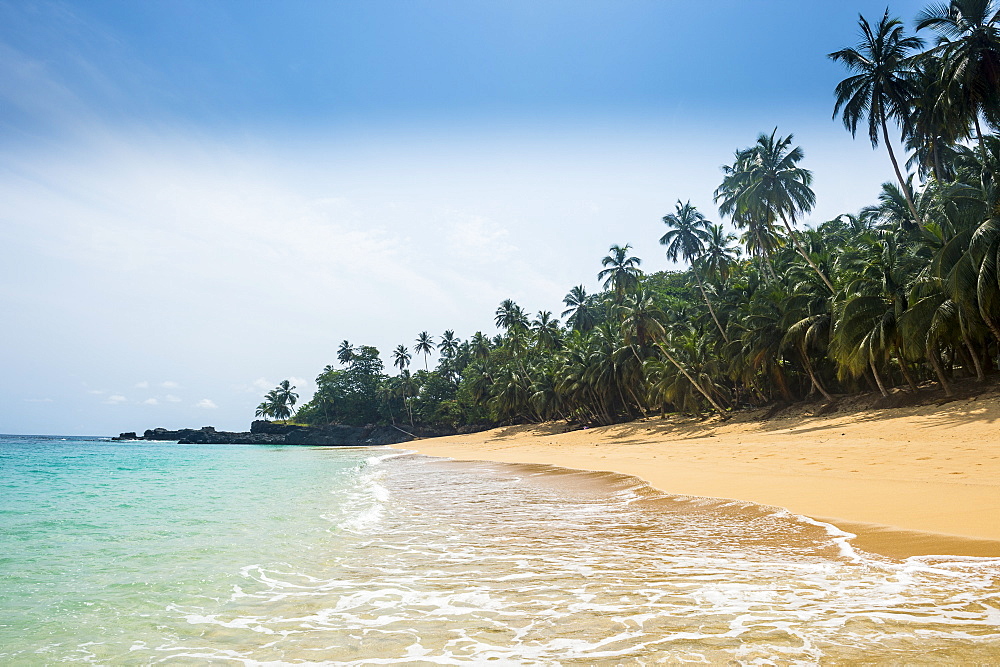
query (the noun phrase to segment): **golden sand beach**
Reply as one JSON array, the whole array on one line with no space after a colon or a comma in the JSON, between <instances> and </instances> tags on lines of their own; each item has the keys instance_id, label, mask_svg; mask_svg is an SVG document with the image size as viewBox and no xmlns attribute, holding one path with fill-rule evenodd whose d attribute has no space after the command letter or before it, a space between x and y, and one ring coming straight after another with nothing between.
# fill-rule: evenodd
<instances>
[{"instance_id":1,"label":"golden sand beach","mask_svg":"<svg viewBox=\"0 0 1000 667\"><path fill-rule=\"evenodd\" d=\"M402 446L430 456L512 463L544 464L568 468L618 472L638 477L669 494L737 499L786 508L792 512L829 522L858 535L853 543L862 548L895 557L923 554L1000 556L1000 391L994 389L977 396L918 406L880 409L845 406L827 415L813 416L809 407L793 407L764 420L764 410L742 414L728 421L654 417L620 425L569 431L564 423L503 427L480 433L419 440Z\"/></svg>"}]
</instances>

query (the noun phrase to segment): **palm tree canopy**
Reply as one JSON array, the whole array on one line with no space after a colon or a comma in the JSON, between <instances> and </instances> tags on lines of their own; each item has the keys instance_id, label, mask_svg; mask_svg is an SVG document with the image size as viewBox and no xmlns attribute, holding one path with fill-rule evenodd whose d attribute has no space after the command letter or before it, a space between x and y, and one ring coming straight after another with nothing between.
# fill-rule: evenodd
<instances>
[{"instance_id":1,"label":"palm tree canopy","mask_svg":"<svg viewBox=\"0 0 1000 667\"><path fill-rule=\"evenodd\" d=\"M414 347L414 353L427 355L433 352L434 348L434 342L433 337L429 335L427 331L423 331L418 336L416 340L416 344Z\"/></svg>"},{"instance_id":2,"label":"palm tree canopy","mask_svg":"<svg viewBox=\"0 0 1000 667\"><path fill-rule=\"evenodd\" d=\"M958 85L973 114L983 112L995 123L1000 112L1000 17L1000 5L994 0L951 0L951 2L931 4L918 16L917 30L931 28L940 35L944 79Z\"/></svg>"},{"instance_id":3,"label":"palm tree canopy","mask_svg":"<svg viewBox=\"0 0 1000 667\"><path fill-rule=\"evenodd\" d=\"M393 365L398 367L402 371L410 364L411 356L407 349L404 345L398 345L396 349L393 352Z\"/></svg>"},{"instance_id":4,"label":"palm tree canopy","mask_svg":"<svg viewBox=\"0 0 1000 667\"><path fill-rule=\"evenodd\" d=\"M699 265L709 279L716 279L724 281L728 279L732 268L740 254L739 249L734 246L736 235L726 232L722 225L714 224L709 224L708 235L703 253L698 261Z\"/></svg>"},{"instance_id":5,"label":"palm tree canopy","mask_svg":"<svg viewBox=\"0 0 1000 667\"><path fill-rule=\"evenodd\" d=\"M890 18L887 11L874 29L863 16L859 16L860 38L855 47L850 47L828 54L832 60L843 63L854 74L837 85L833 118L843 109L842 119L845 127L855 136L859 122L867 120L869 138L873 147L878 145L883 123L893 119L908 128L910 102L916 92L913 84L914 70L909 54L922 46L921 38L904 36L904 27L900 19Z\"/></svg>"},{"instance_id":6,"label":"palm tree canopy","mask_svg":"<svg viewBox=\"0 0 1000 667\"><path fill-rule=\"evenodd\" d=\"M346 365L352 360L354 353L353 347L349 341L345 340L339 346L337 354L338 361L342 364Z\"/></svg>"},{"instance_id":7,"label":"palm tree canopy","mask_svg":"<svg viewBox=\"0 0 1000 667\"><path fill-rule=\"evenodd\" d=\"M660 244L666 246L666 255L669 260L676 261L679 257L690 263L704 252L705 244L709 241L710 235L708 230L711 224L689 201L682 204L679 199L675 204L676 211L661 218L670 229L660 238Z\"/></svg>"},{"instance_id":8,"label":"palm tree canopy","mask_svg":"<svg viewBox=\"0 0 1000 667\"><path fill-rule=\"evenodd\" d=\"M508 332L519 330L526 330L528 325L528 319L524 310L511 299L506 299L499 306L495 314L495 323L498 328L502 328Z\"/></svg>"},{"instance_id":9,"label":"palm tree canopy","mask_svg":"<svg viewBox=\"0 0 1000 667\"><path fill-rule=\"evenodd\" d=\"M776 128L770 135L760 134L755 145L737 152L737 158L733 166L723 168L726 175L715 195L721 214L733 217L734 221L751 217L762 217L764 222L772 224L779 219L794 222L799 214L809 212L815 204L815 195L811 188L812 176L810 171L798 166L798 162L805 156L800 146L792 147L793 135L778 137Z\"/></svg>"},{"instance_id":10,"label":"palm tree canopy","mask_svg":"<svg viewBox=\"0 0 1000 667\"><path fill-rule=\"evenodd\" d=\"M641 265L641 259L633 256L629 257L628 252L632 247L628 244L621 246L616 244L609 247L609 254L602 259L602 266L607 267L598 272L598 280L604 280L605 289L613 288L619 298L626 291L638 285L642 272L638 267Z\"/></svg>"},{"instance_id":11,"label":"palm tree canopy","mask_svg":"<svg viewBox=\"0 0 1000 667\"><path fill-rule=\"evenodd\" d=\"M562 312L562 317L568 317L567 323L572 329L585 332L592 330L596 322L596 317L590 306L590 299L583 285L572 287L570 292L564 297L563 302L568 308Z\"/></svg>"},{"instance_id":12,"label":"palm tree canopy","mask_svg":"<svg viewBox=\"0 0 1000 667\"><path fill-rule=\"evenodd\" d=\"M453 330L446 330L442 336L442 339L438 346L439 350L444 357L450 359L457 353L460 341L457 339Z\"/></svg>"}]
</instances>

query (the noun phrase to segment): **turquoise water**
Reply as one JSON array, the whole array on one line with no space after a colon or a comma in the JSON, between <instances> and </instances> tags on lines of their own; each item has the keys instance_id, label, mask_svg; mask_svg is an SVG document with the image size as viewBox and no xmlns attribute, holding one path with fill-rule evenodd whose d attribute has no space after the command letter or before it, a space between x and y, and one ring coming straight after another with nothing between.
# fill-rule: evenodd
<instances>
[{"instance_id":1,"label":"turquoise water","mask_svg":"<svg viewBox=\"0 0 1000 667\"><path fill-rule=\"evenodd\" d=\"M42 664L71 661L107 664L198 663L471 663L489 660L522 664L640 664L659 661L741 662L746 664L840 662L995 662L1000 660L1000 561L927 556L899 562L857 552L837 529L763 507L661 495L631 478L530 467L452 463L382 449L190 445L0 436L0 664Z\"/></svg>"}]
</instances>

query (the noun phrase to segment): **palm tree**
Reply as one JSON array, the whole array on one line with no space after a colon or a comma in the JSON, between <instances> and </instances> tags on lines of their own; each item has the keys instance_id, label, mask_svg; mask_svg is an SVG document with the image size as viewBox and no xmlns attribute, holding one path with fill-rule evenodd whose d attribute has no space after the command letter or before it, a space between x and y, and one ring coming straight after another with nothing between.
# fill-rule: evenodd
<instances>
[{"instance_id":1,"label":"palm tree","mask_svg":"<svg viewBox=\"0 0 1000 667\"><path fill-rule=\"evenodd\" d=\"M338 360L341 364L346 365L350 363L354 356L354 349L348 340L343 340L338 349L337 356Z\"/></svg>"},{"instance_id":2,"label":"palm tree","mask_svg":"<svg viewBox=\"0 0 1000 667\"><path fill-rule=\"evenodd\" d=\"M516 331L525 331L528 326L528 319L524 310L511 299L506 299L499 306L495 314L495 323L498 328L502 328L509 333Z\"/></svg>"},{"instance_id":3,"label":"palm tree","mask_svg":"<svg viewBox=\"0 0 1000 667\"><path fill-rule=\"evenodd\" d=\"M1000 119L1000 25L1000 8L994 0L952 0L947 3L937 3L925 9L919 16L917 31L929 27L936 31L941 38L940 55L942 66L942 80L957 86L973 123L981 146L984 140L978 116L983 114L996 125Z\"/></svg>"},{"instance_id":4,"label":"palm tree","mask_svg":"<svg viewBox=\"0 0 1000 667\"><path fill-rule=\"evenodd\" d=\"M899 19L889 18L888 8L875 30L863 16L858 16L862 35L855 47L850 47L828 54L832 60L842 62L854 75L840 82L836 88L836 101L833 118L843 109L842 121L855 137L858 124L867 115L869 135L873 148L878 146L880 131L899 183L904 193L913 219L919 223L920 219L910 191L900 169L889 139L888 122L895 119L905 130L909 127L909 110L916 93L913 81L915 71L908 52L922 47L922 39L915 37L903 37L904 27Z\"/></svg>"},{"instance_id":5,"label":"palm tree","mask_svg":"<svg viewBox=\"0 0 1000 667\"><path fill-rule=\"evenodd\" d=\"M398 345L393 352L393 365L400 369L400 390L402 393L402 398L407 410L411 427L413 426L412 406L407 399L407 387L410 383L410 375L407 369L411 360L411 356L407 349L404 345Z\"/></svg>"},{"instance_id":6,"label":"palm tree","mask_svg":"<svg viewBox=\"0 0 1000 667\"><path fill-rule=\"evenodd\" d=\"M602 266L607 267L598 272L598 280L604 280L605 289L613 288L616 296L616 301L620 303L626 291L638 286L642 271L638 268L641 263L641 259L634 257L628 257L628 251L632 248L628 244L621 246L616 244L609 247L609 255L602 258Z\"/></svg>"},{"instance_id":7,"label":"palm tree","mask_svg":"<svg viewBox=\"0 0 1000 667\"><path fill-rule=\"evenodd\" d=\"M590 305L590 300L583 285L575 286L564 298L563 302L568 308L562 312L562 317L568 317L567 324L574 330L585 332L590 331L596 325L596 315Z\"/></svg>"},{"instance_id":8,"label":"palm tree","mask_svg":"<svg viewBox=\"0 0 1000 667\"><path fill-rule=\"evenodd\" d=\"M393 365L397 367L402 371L409 366L412 357L404 345L398 345L396 349L393 352Z\"/></svg>"},{"instance_id":9,"label":"palm tree","mask_svg":"<svg viewBox=\"0 0 1000 667\"><path fill-rule=\"evenodd\" d=\"M815 195L810 186L812 179L811 172L796 165L805 155L800 147L790 148L794 136L776 137L777 128L770 135L760 134L754 146L737 152L737 161L726 172L726 176L715 194L721 214L733 216L734 222L744 215L759 217L769 225L778 220L782 222L797 251L809 264L833 294L836 290L803 247L791 225L799 214L810 211L815 203Z\"/></svg>"},{"instance_id":10,"label":"palm tree","mask_svg":"<svg viewBox=\"0 0 1000 667\"><path fill-rule=\"evenodd\" d=\"M446 359L453 359L458 349L460 342L455 336L454 330L446 330L442 336L442 339L438 346L438 348L442 355Z\"/></svg>"},{"instance_id":11,"label":"palm tree","mask_svg":"<svg viewBox=\"0 0 1000 667\"><path fill-rule=\"evenodd\" d=\"M276 390L278 400L284 405L288 406L289 412L289 417L294 411L294 407L299 395L294 393L295 387L290 385L290 380L282 380L279 384Z\"/></svg>"},{"instance_id":12,"label":"palm tree","mask_svg":"<svg viewBox=\"0 0 1000 667\"><path fill-rule=\"evenodd\" d=\"M725 231L722 225L710 224L708 228L709 235L702 255L698 260L699 265L709 279L722 282L728 280L731 271L739 255L739 249L734 246L736 236Z\"/></svg>"},{"instance_id":13,"label":"palm tree","mask_svg":"<svg viewBox=\"0 0 1000 667\"><path fill-rule=\"evenodd\" d=\"M729 341L723 328L709 299L695 262L699 258L705 253L705 247L712 238L709 230L712 225L689 201L683 204L678 199L675 212L661 218L670 229L660 239L660 244L666 246L666 257L675 263L679 256L691 264L691 270L694 275L703 299L707 306L713 320L726 342Z\"/></svg>"},{"instance_id":14,"label":"palm tree","mask_svg":"<svg viewBox=\"0 0 1000 667\"><path fill-rule=\"evenodd\" d=\"M425 370L428 369L427 357L434 349L434 342L432 337L425 330L418 335L414 349L415 354L423 354L425 358Z\"/></svg>"},{"instance_id":15,"label":"palm tree","mask_svg":"<svg viewBox=\"0 0 1000 667\"><path fill-rule=\"evenodd\" d=\"M477 331L470 340L470 348L473 358L480 360L485 360L489 358L491 348L489 340L482 332Z\"/></svg>"},{"instance_id":16,"label":"palm tree","mask_svg":"<svg viewBox=\"0 0 1000 667\"><path fill-rule=\"evenodd\" d=\"M558 320L553 318L551 311L539 311L535 319L532 323L532 331L534 335L536 348L541 351L551 353L561 347L561 333Z\"/></svg>"},{"instance_id":17,"label":"palm tree","mask_svg":"<svg viewBox=\"0 0 1000 667\"><path fill-rule=\"evenodd\" d=\"M958 142L969 137L969 124L956 101L960 99L956 85L942 77L943 68L942 61L932 53L916 60L913 82L916 95L911 99L908 120L909 129L906 138L906 148L914 153L907 163L907 167L917 165L919 173L923 178L930 172L938 182L954 179L954 171L950 168Z\"/></svg>"}]
</instances>

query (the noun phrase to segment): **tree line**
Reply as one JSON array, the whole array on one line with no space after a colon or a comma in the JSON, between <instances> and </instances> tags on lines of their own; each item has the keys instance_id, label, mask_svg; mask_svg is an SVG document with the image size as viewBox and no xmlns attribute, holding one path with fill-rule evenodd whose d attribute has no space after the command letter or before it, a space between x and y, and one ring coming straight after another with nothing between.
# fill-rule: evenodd
<instances>
[{"instance_id":1,"label":"tree line","mask_svg":"<svg viewBox=\"0 0 1000 667\"><path fill-rule=\"evenodd\" d=\"M1000 354L1000 110L1000 12L994 0L954 0L922 11L913 36L888 11L875 24L860 16L858 43L828 55L850 74L836 86L833 113L854 136L861 126L874 148L884 145L896 179L883 185L877 203L814 226L799 224L815 205L811 172L803 167L804 153L791 136L767 131L732 156L713 195L719 211L740 235L736 236L681 199L662 220L665 255L687 269L646 274L628 244L612 245L597 271L604 290L590 295L581 284L567 292L559 318L547 310L531 315L510 299L495 310L496 336L477 332L464 341L448 330L438 337L422 332L390 353L397 375L387 375L377 349L344 341L337 352L338 367L328 365L317 379L317 393L297 413L298 422L452 427L561 419L600 425L671 412L728 414L736 408L871 390L886 396L896 387L912 393L934 385L950 396L956 378L985 379L996 371ZM905 148L904 164L892 149L893 137ZM289 411L264 411L264 416L291 416ZM427 360L435 350L440 355L433 370Z\"/></svg>"}]
</instances>

